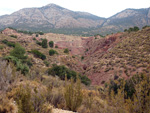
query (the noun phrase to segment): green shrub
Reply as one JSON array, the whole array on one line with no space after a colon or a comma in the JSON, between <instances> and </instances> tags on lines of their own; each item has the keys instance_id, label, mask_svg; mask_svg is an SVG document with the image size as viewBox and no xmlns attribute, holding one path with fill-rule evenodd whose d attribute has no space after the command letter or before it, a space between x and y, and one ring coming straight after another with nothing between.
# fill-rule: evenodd
<instances>
[{"instance_id":1,"label":"green shrub","mask_svg":"<svg viewBox=\"0 0 150 113\"><path fill-rule=\"evenodd\" d=\"M50 40L49 45L52 49L54 45L54 43L55 42L51 41Z\"/></svg>"},{"instance_id":2,"label":"green shrub","mask_svg":"<svg viewBox=\"0 0 150 113\"><path fill-rule=\"evenodd\" d=\"M43 48L47 48L48 47L47 44L47 39L43 39L42 42L42 46Z\"/></svg>"},{"instance_id":3,"label":"green shrub","mask_svg":"<svg viewBox=\"0 0 150 113\"><path fill-rule=\"evenodd\" d=\"M12 61L16 66L18 61L19 62L20 62L19 59L13 56L8 56L4 57L5 60Z\"/></svg>"},{"instance_id":4,"label":"green shrub","mask_svg":"<svg viewBox=\"0 0 150 113\"><path fill-rule=\"evenodd\" d=\"M81 59L82 61L84 58L84 56L82 56Z\"/></svg>"},{"instance_id":5,"label":"green shrub","mask_svg":"<svg viewBox=\"0 0 150 113\"><path fill-rule=\"evenodd\" d=\"M10 35L10 37L17 38L17 36L15 35Z\"/></svg>"},{"instance_id":6,"label":"green shrub","mask_svg":"<svg viewBox=\"0 0 150 113\"><path fill-rule=\"evenodd\" d=\"M85 75L81 76L80 75L81 82L86 85L90 85L91 84L91 80Z\"/></svg>"},{"instance_id":7,"label":"green shrub","mask_svg":"<svg viewBox=\"0 0 150 113\"><path fill-rule=\"evenodd\" d=\"M36 38L33 38L33 40L36 40Z\"/></svg>"},{"instance_id":8,"label":"green shrub","mask_svg":"<svg viewBox=\"0 0 150 113\"><path fill-rule=\"evenodd\" d=\"M3 42L1 43L7 44L8 42L9 41L5 39L1 41Z\"/></svg>"},{"instance_id":9,"label":"green shrub","mask_svg":"<svg viewBox=\"0 0 150 113\"><path fill-rule=\"evenodd\" d=\"M25 52L25 48L24 48L19 44L15 44L15 48L10 52L10 55L13 56L17 57L19 59L27 59L27 56L25 56L26 50Z\"/></svg>"},{"instance_id":10,"label":"green shrub","mask_svg":"<svg viewBox=\"0 0 150 113\"><path fill-rule=\"evenodd\" d=\"M15 47L15 43L11 42L7 42L7 45L10 47Z\"/></svg>"},{"instance_id":11,"label":"green shrub","mask_svg":"<svg viewBox=\"0 0 150 113\"><path fill-rule=\"evenodd\" d=\"M49 50L49 55L51 56L55 54L58 54L57 51L56 51L52 49Z\"/></svg>"},{"instance_id":12,"label":"green shrub","mask_svg":"<svg viewBox=\"0 0 150 113\"><path fill-rule=\"evenodd\" d=\"M3 42L1 43L3 43L10 47L15 47L15 43L13 42L9 42L9 41L5 39L1 41Z\"/></svg>"},{"instance_id":13,"label":"green shrub","mask_svg":"<svg viewBox=\"0 0 150 113\"><path fill-rule=\"evenodd\" d=\"M42 53L37 50L31 50L31 54L32 52L36 58L37 57L43 60L47 59L46 58L46 56Z\"/></svg>"},{"instance_id":14,"label":"green shrub","mask_svg":"<svg viewBox=\"0 0 150 113\"><path fill-rule=\"evenodd\" d=\"M56 48L58 48L57 44L55 47Z\"/></svg>"},{"instance_id":15,"label":"green shrub","mask_svg":"<svg viewBox=\"0 0 150 113\"><path fill-rule=\"evenodd\" d=\"M16 64L17 71L21 71L22 74L26 75L29 71L29 67L25 64L22 63L21 60L14 56L7 56L5 57L4 58L4 59L10 61L14 63L15 66Z\"/></svg>"},{"instance_id":16,"label":"green shrub","mask_svg":"<svg viewBox=\"0 0 150 113\"><path fill-rule=\"evenodd\" d=\"M67 53L68 55L69 51L67 47L64 51L64 53Z\"/></svg>"},{"instance_id":17,"label":"green shrub","mask_svg":"<svg viewBox=\"0 0 150 113\"><path fill-rule=\"evenodd\" d=\"M61 65L59 66L54 64L53 67L48 69L48 74L53 76L57 76L61 79L64 80L65 78L65 74L67 78L68 79L74 78L72 79L76 80L77 72L74 71L70 69L65 67L66 66ZM91 83L90 79L89 79L84 75L85 76L79 75L80 78L82 83L86 85L90 85L90 81Z\"/></svg>"},{"instance_id":18,"label":"green shrub","mask_svg":"<svg viewBox=\"0 0 150 113\"><path fill-rule=\"evenodd\" d=\"M17 64L17 71L21 71L21 73L25 75L29 72L29 67L25 64L23 64L19 62Z\"/></svg>"},{"instance_id":19,"label":"green shrub","mask_svg":"<svg viewBox=\"0 0 150 113\"><path fill-rule=\"evenodd\" d=\"M64 66L63 65L61 66L53 65L53 67L49 69L48 70L48 74L53 76L57 75L58 76L63 80L65 79L65 75L68 71L68 69ZM67 78L71 79L70 78L70 76L72 76L67 74Z\"/></svg>"}]
</instances>

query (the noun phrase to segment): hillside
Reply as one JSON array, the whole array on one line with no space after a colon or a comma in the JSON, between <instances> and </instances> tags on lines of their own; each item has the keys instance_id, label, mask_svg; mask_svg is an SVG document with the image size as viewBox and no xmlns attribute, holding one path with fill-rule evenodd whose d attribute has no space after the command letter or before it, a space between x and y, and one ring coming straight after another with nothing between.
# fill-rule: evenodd
<instances>
[{"instance_id":1,"label":"hillside","mask_svg":"<svg viewBox=\"0 0 150 113\"><path fill-rule=\"evenodd\" d=\"M45 33L38 32L34 33L24 31L20 32L13 29L7 28L0 33L0 112L5 113L11 112L14 113L53 113L64 112L69 113L73 112L84 113L111 113L122 112L135 113L150 112L149 107L150 103L150 79L149 75L150 63L150 27L146 27L141 30L129 32L130 31L113 34L103 37L96 35L92 37L86 37L70 36L61 34ZM53 39L54 43L50 43ZM91 81L87 78L91 78Z\"/></svg>"},{"instance_id":2,"label":"hillside","mask_svg":"<svg viewBox=\"0 0 150 113\"><path fill-rule=\"evenodd\" d=\"M123 78L127 79L131 77L132 75L137 74L143 72L147 74L149 74L150 55L149 48L150 42L149 44L150 36L150 28L148 27L137 32L133 32L129 33L128 32L113 34L114 35L109 35L103 39L96 39L96 41L92 42L89 43L88 51L86 53L84 57L84 62L86 63L86 67L87 67L84 72L87 76L88 74L90 78L91 79L93 84L103 84L110 79L111 79L115 80L123 77Z\"/></svg>"},{"instance_id":3,"label":"hillside","mask_svg":"<svg viewBox=\"0 0 150 113\"><path fill-rule=\"evenodd\" d=\"M69 10L57 5L53 4L49 4L47 5L42 7L36 8L25 8L15 12L9 15L0 16L0 29L3 29L7 27L11 27L22 30L35 31L39 31L57 33L65 34L82 35L87 36L91 35L100 34L104 35L117 32L120 31L124 31L122 30L127 29L130 27L137 26L141 28L142 27L146 25L150 25L150 8L140 9L127 9L120 12L111 17L107 18L104 18L93 15L89 13L83 12L77 12Z\"/></svg>"}]
</instances>

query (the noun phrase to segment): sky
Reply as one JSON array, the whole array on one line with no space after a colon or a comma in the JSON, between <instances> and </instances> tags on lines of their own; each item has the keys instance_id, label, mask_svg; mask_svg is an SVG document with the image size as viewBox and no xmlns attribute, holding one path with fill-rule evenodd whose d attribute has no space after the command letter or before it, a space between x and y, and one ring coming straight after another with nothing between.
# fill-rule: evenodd
<instances>
[{"instance_id":1,"label":"sky","mask_svg":"<svg viewBox=\"0 0 150 113\"><path fill-rule=\"evenodd\" d=\"M0 15L10 14L23 8L41 7L51 3L53 3L68 9L75 11L79 11L88 12L90 13L98 16L107 18L110 17L115 14L125 9L130 8L138 9L141 8L149 8L150 6L150 0L1 0L0 5Z\"/></svg>"}]
</instances>

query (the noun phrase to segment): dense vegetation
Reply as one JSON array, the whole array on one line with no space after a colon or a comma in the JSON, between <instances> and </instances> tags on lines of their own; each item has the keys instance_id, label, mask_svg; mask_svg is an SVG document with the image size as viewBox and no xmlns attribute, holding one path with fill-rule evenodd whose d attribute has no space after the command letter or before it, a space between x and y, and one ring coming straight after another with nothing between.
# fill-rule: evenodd
<instances>
[{"instance_id":1,"label":"dense vegetation","mask_svg":"<svg viewBox=\"0 0 150 113\"><path fill-rule=\"evenodd\" d=\"M28 59L27 61L27 56L25 54L26 52L24 48L19 44L15 44L15 48L10 52L10 56L7 56L3 58L6 60L11 61L15 64L13 65L16 65L17 69L17 71L21 71L22 74L26 75L29 71L29 66L32 66L32 64Z\"/></svg>"},{"instance_id":2,"label":"dense vegetation","mask_svg":"<svg viewBox=\"0 0 150 113\"><path fill-rule=\"evenodd\" d=\"M125 29L124 32L133 32L134 31L135 32L139 30L140 29L136 26L132 27L134 28L130 27L129 29Z\"/></svg>"},{"instance_id":3,"label":"dense vegetation","mask_svg":"<svg viewBox=\"0 0 150 113\"><path fill-rule=\"evenodd\" d=\"M60 77L60 79L65 80L65 75L67 78L68 79L74 78L72 79L76 80L76 78L78 74L78 73L68 68L67 68L64 66L63 65L59 66L54 64L52 68L49 68L48 73L49 75L56 76ZM82 80L80 81L86 85L90 85L90 81L91 83L90 79L86 78L88 77L84 75L80 75L79 73L79 78Z\"/></svg>"},{"instance_id":4,"label":"dense vegetation","mask_svg":"<svg viewBox=\"0 0 150 113\"><path fill-rule=\"evenodd\" d=\"M30 52L34 54L34 56L43 60L47 59L46 58L46 56L42 53L39 51L35 49L36 50L31 50Z\"/></svg>"},{"instance_id":5,"label":"dense vegetation","mask_svg":"<svg viewBox=\"0 0 150 113\"><path fill-rule=\"evenodd\" d=\"M16 28L9 27L9 28L17 31L17 32L26 34L31 35L35 33L36 34L44 35L44 33L40 31L38 32L34 32L22 30L14 29ZM14 38L15 38L15 37L14 36Z\"/></svg>"},{"instance_id":6,"label":"dense vegetation","mask_svg":"<svg viewBox=\"0 0 150 113\"><path fill-rule=\"evenodd\" d=\"M3 41L2 39L2 43L3 43L9 46L10 47L15 47L15 43L13 42L7 41L9 40L4 39Z\"/></svg>"}]
</instances>

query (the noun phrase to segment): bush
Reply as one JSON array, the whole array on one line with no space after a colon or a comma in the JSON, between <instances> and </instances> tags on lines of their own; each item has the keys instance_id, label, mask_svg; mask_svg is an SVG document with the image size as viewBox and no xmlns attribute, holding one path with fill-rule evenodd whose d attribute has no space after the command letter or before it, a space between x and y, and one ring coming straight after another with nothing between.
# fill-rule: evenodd
<instances>
[{"instance_id":1,"label":"bush","mask_svg":"<svg viewBox=\"0 0 150 113\"><path fill-rule=\"evenodd\" d=\"M19 110L17 111L20 113L33 113L34 109L34 107L31 100L31 88L28 87L30 86L25 87L25 88L21 86L20 87L17 91L16 94L16 101L18 105Z\"/></svg>"},{"instance_id":2,"label":"bush","mask_svg":"<svg viewBox=\"0 0 150 113\"><path fill-rule=\"evenodd\" d=\"M48 74L53 76L57 75L58 76L63 80L65 79L65 75L68 71L68 69L64 66L63 65L61 66L53 65L53 67L49 69L48 70ZM72 76L67 74L67 78L71 79L70 78L70 76Z\"/></svg>"},{"instance_id":3,"label":"bush","mask_svg":"<svg viewBox=\"0 0 150 113\"><path fill-rule=\"evenodd\" d=\"M84 58L84 56L82 56L81 59L82 61Z\"/></svg>"},{"instance_id":4,"label":"bush","mask_svg":"<svg viewBox=\"0 0 150 113\"><path fill-rule=\"evenodd\" d=\"M16 113L18 110L17 105L13 104L13 99L10 100L6 97L0 97L0 113Z\"/></svg>"},{"instance_id":5,"label":"bush","mask_svg":"<svg viewBox=\"0 0 150 113\"><path fill-rule=\"evenodd\" d=\"M26 53L25 48L23 48L20 44L16 44L14 49L10 52L10 55L18 58L19 59L27 59L27 56L23 55Z\"/></svg>"},{"instance_id":6,"label":"bush","mask_svg":"<svg viewBox=\"0 0 150 113\"><path fill-rule=\"evenodd\" d=\"M3 43L10 47L15 47L15 43L13 42L9 42L9 41L5 39L1 41L3 42L1 43Z\"/></svg>"},{"instance_id":7,"label":"bush","mask_svg":"<svg viewBox=\"0 0 150 113\"><path fill-rule=\"evenodd\" d=\"M33 40L36 40L36 38L33 38Z\"/></svg>"},{"instance_id":8,"label":"bush","mask_svg":"<svg viewBox=\"0 0 150 113\"><path fill-rule=\"evenodd\" d=\"M52 49L49 50L49 55L51 56L58 53L56 52L58 51L56 51Z\"/></svg>"},{"instance_id":9,"label":"bush","mask_svg":"<svg viewBox=\"0 0 150 113\"><path fill-rule=\"evenodd\" d=\"M42 42L42 46L43 48L47 48L48 47L47 44L47 39L43 39Z\"/></svg>"},{"instance_id":10,"label":"bush","mask_svg":"<svg viewBox=\"0 0 150 113\"><path fill-rule=\"evenodd\" d=\"M65 78L65 74L68 80L69 79L74 78L72 79L76 80L77 72L74 71L69 69L62 65L58 66L59 65L53 65L53 67L48 69L48 74L53 76L57 75L56 76L60 77L60 79L64 80ZM79 75L80 78L82 83L86 85L90 85L91 82L90 79L89 79L84 75L85 76Z\"/></svg>"},{"instance_id":11,"label":"bush","mask_svg":"<svg viewBox=\"0 0 150 113\"><path fill-rule=\"evenodd\" d=\"M66 105L69 109L70 110L75 112L75 110L76 112L79 106L80 108L83 98L83 94L81 90L81 82L79 78L77 78L77 80L76 84L73 83L73 79L71 79L71 84L70 85L66 85L65 87L65 91L64 95L66 103Z\"/></svg>"},{"instance_id":12,"label":"bush","mask_svg":"<svg viewBox=\"0 0 150 113\"><path fill-rule=\"evenodd\" d=\"M55 42L51 41L50 40L49 45L52 49L54 45L54 43Z\"/></svg>"},{"instance_id":13,"label":"bush","mask_svg":"<svg viewBox=\"0 0 150 113\"><path fill-rule=\"evenodd\" d=\"M21 71L22 74L26 75L29 71L29 67L26 65L19 62L17 64L17 71Z\"/></svg>"},{"instance_id":14,"label":"bush","mask_svg":"<svg viewBox=\"0 0 150 113\"><path fill-rule=\"evenodd\" d=\"M1 43L7 44L8 42L9 41L5 39L1 41L3 42Z\"/></svg>"},{"instance_id":15,"label":"bush","mask_svg":"<svg viewBox=\"0 0 150 113\"><path fill-rule=\"evenodd\" d=\"M43 60L47 59L46 58L46 56L37 50L31 50L31 54L32 52L36 58L37 57Z\"/></svg>"},{"instance_id":16,"label":"bush","mask_svg":"<svg viewBox=\"0 0 150 113\"><path fill-rule=\"evenodd\" d=\"M22 63L21 60L14 56L7 56L5 57L4 58L4 59L10 61L14 63L15 66L16 64L17 71L21 71L22 74L26 75L29 71L29 67L25 64Z\"/></svg>"},{"instance_id":17,"label":"bush","mask_svg":"<svg viewBox=\"0 0 150 113\"><path fill-rule=\"evenodd\" d=\"M81 82L86 85L90 85L91 84L91 80L85 75L81 76L80 75Z\"/></svg>"},{"instance_id":18,"label":"bush","mask_svg":"<svg viewBox=\"0 0 150 113\"><path fill-rule=\"evenodd\" d=\"M7 45L10 47L15 47L15 43L11 42L7 42Z\"/></svg>"},{"instance_id":19,"label":"bush","mask_svg":"<svg viewBox=\"0 0 150 113\"><path fill-rule=\"evenodd\" d=\"M68 55L69 51L67 47L64 51L64 53L67 53Z\"/></svg>"},{"instance_id":20,"label":"bush","mask_svg":"<svg viewBox=\"0 0 150 113\"><path fill-rule=\"evenodd\" d=\"M15 35L10 35L10 37L17 38L17 36Z\"/></svg>"}]
</instances>

